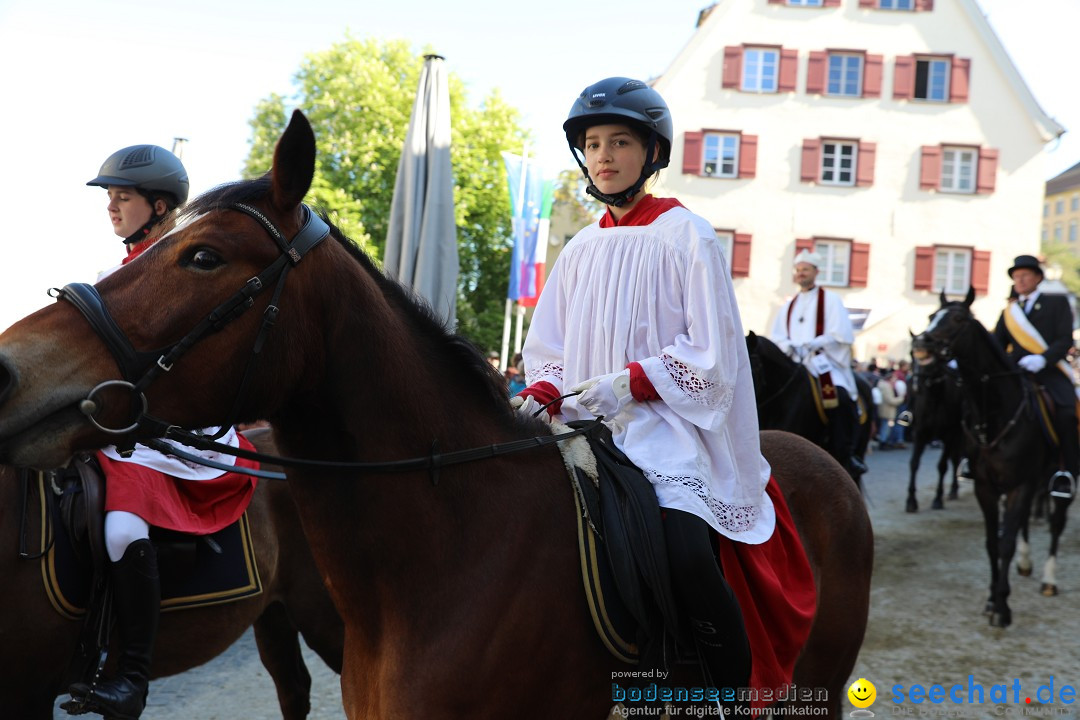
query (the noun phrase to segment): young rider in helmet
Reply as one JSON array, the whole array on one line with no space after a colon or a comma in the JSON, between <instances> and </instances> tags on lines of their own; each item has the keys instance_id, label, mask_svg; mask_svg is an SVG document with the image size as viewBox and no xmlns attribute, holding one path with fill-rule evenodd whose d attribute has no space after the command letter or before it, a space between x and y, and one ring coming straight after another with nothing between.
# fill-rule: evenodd
<instances>
[{"instance_id":1,"label":"young rider in helmet","mask_svg":"<svg viewBox=\"0 0 1080 720\"><path fill-rule=\"evenodd\" d=\"M574 103L563 126L571 150L588 182L587 192L608 206L601 220L583 229L566 245L541 293L523 349L528 386L521 394L523 412L554 400L548 411L574 421L603 415L615 442L652 483L663 511L672 579L677 598L688 618L713 687L746 687L750 678L751 654L740 606L714 556L712 530L725 542L759 544L769 539L774 529L774 505L766 491L771 469L760 451L755 401L744 336L728 270L711 224L672 199L657 199L645 190L646 181L669 163L673 134L672 118L660 94L641 81L614 76L587 87ZM579 395L556 401L564 393L580 391Z\"/></svg>"},{"instance_id":2,"label":"young rider in helmet","mask_svg":"<svg viewBox=\"0 0 1080 720\"><path fill-rule=\"evenodd\" d=\"M140 717L146 702L152 650L157 631L160 606L160 584L156 552L148 537L151 526L200 535L215 533L235 521L246 510L256 483L250 476L190 464L138 444L131 455L123 455L113 446L96 453L106 482L105 542L110 561L109 571L121 647L121 653L115 677L92 685L77 683L70 688L72 710L97 712L112 718L131 720ZM108 189L108 211L114 232L124 240L127 250L124 265L156 243L160 236L152 230L166 231L174 220L174 210L188 199L188 175L179 158L163 148L152 145L139 145L121 149L106 159L97 176L86 184ZM250 450L252 445L230 428L219 441ZM182 447L186 452L208 456L220 463L231 464L235 460L230 456ZM242 467L254 464L236 459L235 464ZM208 428L205 432L212 434L219 428Z\"/></svg>"}]
</instances>

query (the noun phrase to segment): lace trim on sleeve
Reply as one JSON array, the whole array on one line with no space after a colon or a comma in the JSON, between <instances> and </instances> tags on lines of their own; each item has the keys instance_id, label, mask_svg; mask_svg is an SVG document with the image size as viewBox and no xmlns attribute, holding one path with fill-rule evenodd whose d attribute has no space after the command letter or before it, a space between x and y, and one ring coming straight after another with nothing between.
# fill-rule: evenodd
<instances>
[{"instance_id":1,"label":"lace trim on sleeve","mask_svg":"<svg viewBox=\"0 0 1080 720\"><path fill-rule=\"evenodd\" d=\"M741 533L750 530L758 520L761 512L760 508L756 506L738 506L725 503L717 499L710 494L703 480L692 476L672 476L661 474L651 470L643 470L646 477L655 484L665 484L686 487L705 503L720 526L734 533Z\"/></svg>"},{"instance_id":2,"label":"lace trim on sleeve","mask_svg":"<svg viewBox=\"0 0 1080 720\"><path fill-rule=\"evenodd\" d=\"M526 368L526 384L530 385L545 378L552 377L556 378L561 382L563 379L563 366L555 363L545 363L536 369Z\"/></svg>"},{"instance_id":3,"label":"lace trim on sleeve","mask_svg":"<svg viewBox=\"0 0 1080 720\"><path fill-rule=\"evenodd\" d=\"M693 371L689 366L666 353L659 357L675 383L689 398L710 409L725 412L730 410L734 397L734 386L718 384L703 377Z\"/></svg>"}]
</instances>

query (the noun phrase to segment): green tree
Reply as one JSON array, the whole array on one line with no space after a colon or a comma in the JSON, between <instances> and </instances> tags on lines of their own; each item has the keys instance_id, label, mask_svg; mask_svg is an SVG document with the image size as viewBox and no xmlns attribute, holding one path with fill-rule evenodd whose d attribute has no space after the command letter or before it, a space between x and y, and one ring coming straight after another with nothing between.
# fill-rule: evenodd
<instances>
[{"instance_id":1,"label":"green tree","mask_svg":"<svg viewBox=\"0 0 1080 720\"><path fill-rule=\"evenodd\" d=\"M271 166L274 146L286 123L286 111L299 107L307 116L315 131L318 152L316 174L308 198L326 211L334 223L378 261L382 258L398 165L424 60L403 41L361 40L348 36L324 51L307 55L294 79L296 94L291 100L275 94L258 103L251 121L251 148L243 171L246 178L261 175ZM452 72L449 76L452 128L451 154L455 178L454 196L460 263L457 330L482 348L497 348L501 340L502 316L512 245L508 190L501 151L521 146L525 136L519 125L520 115L495 90L475 108L469 108L462 80Z\"/></svg>"},{"instance_id":2,"label":"green tree","mask_svg":"<svg viewBox=\"0 0 1080 720\"><path fill-rule=\"evenodd\" d=\"M1074 254L1070 247L1062 243L1049 243L1042 246L1046 267L1055 266L1061 268L1061 282L1075 295L1080 296L1080 257Z\"/></svg>"}]
</instances>

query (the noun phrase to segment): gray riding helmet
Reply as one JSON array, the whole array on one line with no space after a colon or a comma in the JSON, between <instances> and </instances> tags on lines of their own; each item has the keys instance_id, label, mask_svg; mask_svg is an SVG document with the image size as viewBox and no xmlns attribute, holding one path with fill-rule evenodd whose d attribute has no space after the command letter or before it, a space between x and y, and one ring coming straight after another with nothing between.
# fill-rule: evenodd
<instances>
[{"instance_id":1,"label":"gray riding helmet","mask_svg":"<svg viewBox=\"0 0 1080 720\"><path fill-rule=\"evenodd\" d=\"M174 154L163 148L155 145L134 145L117 151L108 157L101 167L97 177L87 182L87 186L129 186L138 188L149 193L160 192L168 193L174 197L178 207L186 202L189 192L189 179L185 168L180 160Z\"/></svg>"}]
</instances>

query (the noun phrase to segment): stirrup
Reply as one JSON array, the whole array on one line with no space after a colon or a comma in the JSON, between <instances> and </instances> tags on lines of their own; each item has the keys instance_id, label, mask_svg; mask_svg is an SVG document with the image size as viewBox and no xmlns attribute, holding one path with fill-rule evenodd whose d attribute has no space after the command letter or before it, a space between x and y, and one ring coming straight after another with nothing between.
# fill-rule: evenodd
<instances>
[{"instance_id":1,"label":"stirrup","mask_svg":"<svg viewBox=\"0 0 1080 720\"><path fill-rule=\"evenodd\" d=\"M974 479L971 467L970 461L967 457L962 458L956 473L958 479L962 479L966 481L973 481Z\"/></svg>"},{"instance_id":2,"label":"stirrup","mask_svg":"<svg viewBox=\"0 0 1080 720\"><path fill-rule=\"evenodd\" d=\"M1065 499L1071 499L1075 496L1077 483L1076 479L1070 472L1063 470L1059 470L1050 479L1048 488L1050 497Z\"/></svg>"}]
</instances>

